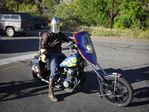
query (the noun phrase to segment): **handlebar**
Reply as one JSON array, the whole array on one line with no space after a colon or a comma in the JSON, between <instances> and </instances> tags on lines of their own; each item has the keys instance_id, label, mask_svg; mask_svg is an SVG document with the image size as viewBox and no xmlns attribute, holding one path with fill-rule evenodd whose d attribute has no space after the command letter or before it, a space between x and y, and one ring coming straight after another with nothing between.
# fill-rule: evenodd
<instances>
[{"instance_id":1,"label":"handlebar","mask_svg":"<svg viewBox=\"0 0 149 112\"><path fill-rule=\"evenodd\" d=\"M71 48L67 47L63 47L65 48L62 48L62 50L69 50Z\"/></svg>"},{"instance_id":2,"label":"handlebar","mask_svg":"<svg viewBox=\"0 0 149 112\"><path fill-rule=\"evenodd\" d=\"M78 49L75 43L70 41L68 46L61 49L64 50L71 50L69 49L73 50L76 49L74 50L78 50Z\"/></svg>"}]
</instances>

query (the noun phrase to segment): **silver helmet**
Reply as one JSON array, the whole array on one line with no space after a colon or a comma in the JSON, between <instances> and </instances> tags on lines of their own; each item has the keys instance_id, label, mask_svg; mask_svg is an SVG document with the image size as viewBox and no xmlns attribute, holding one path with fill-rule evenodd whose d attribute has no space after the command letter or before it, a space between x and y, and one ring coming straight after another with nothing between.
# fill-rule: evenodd
<instances>
[{"instance_id":1,"label":"silver helmet","mask_svg":"<svg viewBox=\"0 0 149 112\"><path fill-rule=\"evenodd\" d=\"M54 33L59 33L60 31L60 21L58 17L53 17L51 20L51 25L50 23L51 29L51 31Z\"/></svg>"}]
</instances>

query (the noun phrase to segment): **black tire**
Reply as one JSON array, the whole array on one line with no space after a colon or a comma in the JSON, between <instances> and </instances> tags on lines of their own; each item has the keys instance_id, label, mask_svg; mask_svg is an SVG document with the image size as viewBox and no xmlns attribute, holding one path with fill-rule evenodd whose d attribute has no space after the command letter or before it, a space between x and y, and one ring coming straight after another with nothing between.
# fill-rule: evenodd
<instances>
[{"instance_id":1,"label":"black tire","mask_svg":"<svg viewBox=\"0 0 149 112\"><path fill-rule=\"evenodd\" d=\"M114 92L115 77L113 76L108 76L110 77L106 77L107 83L107 85L106 86L102 84L100 84L100 94L103 95L103 100L104 100L108 103L112 105L122 107L126 106L130 104L133 98L133 91L132 87L125 79L121 77L117 78L117 83L115 87L116 87L116 91ZM104 95L107 93L111 94L113 95Z\"/></svg>"},{"instance_id":2,"label":"black tire","mask_svg":"<svg viewBox=\"0 0 149 112\"><path fill-rule=\"evenodd\" d=\"M12 37L15 35L15 31L13 27L8 27L7 26L6 31L7 36Z\"/></svg>"},{"instance_id":3,"label":"black tire","mask_svg":"<svg viewBox=\"0 0 149 112\"><path fill-rule=\"evenodd\" d=\"M41 80L37 75L37 72L32 71L32 75L34 79Z\"/></svg>"},{"instance_id":4,"label":"black tire","mask_svg":"<svg viewBox=\"0 0 149 112\"><path fill-rule=\"evenodd\" d=\"M26 33L24 32L19 33L22 35L20 36L26 36Z\"/></svg>"}]
</instances>

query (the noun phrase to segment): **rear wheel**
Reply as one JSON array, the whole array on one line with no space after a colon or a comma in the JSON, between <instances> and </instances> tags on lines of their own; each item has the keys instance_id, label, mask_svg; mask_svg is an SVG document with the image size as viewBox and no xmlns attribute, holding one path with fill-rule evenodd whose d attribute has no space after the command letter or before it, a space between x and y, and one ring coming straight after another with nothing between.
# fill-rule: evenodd
<instances>
[{"instance_id":1,"label":"rear wheel","mask_svg":"<svg viewBox=\"0 0 149 112\"><path fill-rule=\"evenodd\" d=\"M116 81L115 82L115 77L113 76L109 77L106 78L107 82L107 83L103 85L102 83L100 86L100 92L103 97L104 100L108 103L112 104L112 105L121 107L126 106L131 102L133 97L133 93L131 85L123 78L122 77L118 77Z\"/></svg>"},{"instance_id":2,"label":"rear wheel","mask_svg":"<svg viewBox=\"0 0 149 112\"><path fill-rule=\"evenodd\" d=\"M13 27L8 27L7 26L6 31L7 36L12 37L15 35L15 31Z\"/></svg>"},{"instance_id":3,"label":"rear wheel","mask_svg":"<svg viewBox=\"0 0 149 112\"><path fill-rule=\"evenodd\" d=\"M38 77L36 72L32 71L32 74L33 78L38 79L40 78Z\"/></svg>"}]
</instances>

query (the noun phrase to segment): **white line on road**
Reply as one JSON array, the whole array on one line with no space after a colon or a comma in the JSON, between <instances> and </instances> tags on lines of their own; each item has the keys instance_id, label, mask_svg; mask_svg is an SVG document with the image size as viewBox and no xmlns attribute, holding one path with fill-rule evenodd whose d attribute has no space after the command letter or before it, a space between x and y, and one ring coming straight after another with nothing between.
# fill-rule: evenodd
<instances>
[{"instance_id":1,"label":"white line on road","mask_svg":"<svg viewBox=\"0 0 149 112\"><path fill-rule=\"evenodd\" d=\"M33 53L31 54L19 56L8 58L0 59L0 66L12 63L16 62L21 61L27 60L33 58L36 54L37 56L37 53Z\"/></svg>"}]
</instances>

